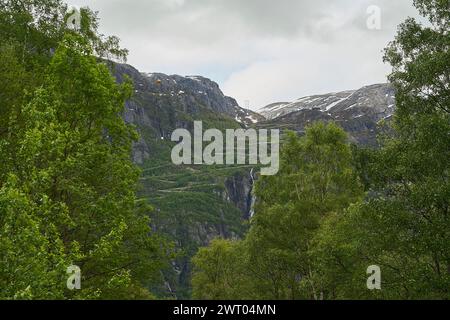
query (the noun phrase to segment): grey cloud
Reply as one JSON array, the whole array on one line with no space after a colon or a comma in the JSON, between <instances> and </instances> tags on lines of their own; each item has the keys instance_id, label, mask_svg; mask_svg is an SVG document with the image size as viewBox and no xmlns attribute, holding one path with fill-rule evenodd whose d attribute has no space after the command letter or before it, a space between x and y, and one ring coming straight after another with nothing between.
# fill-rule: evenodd
<instances>
[{"instance_id":1,"label":"grey cloud","mask_svg":"<svg viewBox=\"0 0 450 320\"><path fill-rule=\"evenodd\" d=\"M259 106L279 99L284 100L301 95L307 88L309 95L317 92L340 90L342 85L355 87L386 80L387 67L382 64L381 51L395 35L396 26L408 16L417 15L410 0L256 0L68 0L77 5L87 5L100 12L102 32L118 35L130 52L129 62L143 71L185 74L201 74L216 80L223 86L226 93L237 98L240 102L249 99ZM382 29L377 31L368 30L366 26L367 15L366 10L370 4L381 7ZM262 79L276 77L277 81L262 81ZM265 86L263 95L261 86Z\"/></svg>"},{"instance_id":2,"label":"grey cloud","mask_svg":"<svg viewBox=\"0 0 450 320\"><path fill-rule=\"evenodd\" d=\"M352 5L353 1L345 0L340 0L341 6L336 6L335 1L323 0L308 1L302 0L285 0L281 1L265 0L136 0L99 0L95 1L81 0L73 0L72 2L87 4L100 11L103 23L108 29L124 29L128 32L158 37L173 38L184 38L188 37L191 42L213 41L222 36L228 36L230 32L244 33L248 36L273 37L287 37L300 35L313 36L317 23L326 18L332 16L333 11L341 10Z\"/></svg>"}]
</instances>

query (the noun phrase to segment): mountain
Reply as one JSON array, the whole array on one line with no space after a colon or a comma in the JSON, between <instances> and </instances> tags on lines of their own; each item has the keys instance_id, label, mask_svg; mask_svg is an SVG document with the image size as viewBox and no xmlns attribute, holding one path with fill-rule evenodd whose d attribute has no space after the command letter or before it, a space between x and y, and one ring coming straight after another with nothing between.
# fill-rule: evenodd
<instances>
[{"instance_id":1,"label":"mountain","mask_svg":"<svg viewBox=\"0 0 450 320\"><path fill-rule=\"evenodd\" d=\"M189 76L167 75L160 73L142 73L133 67L125 64L115 64L112 70L118 82L123 82L128 76L134 84L134 96L126 103L124 115L125 121L136 126L141 138L133 147L133 161L142 168L141 189L138 196L156 208L151 215L153 227L173 241L177 250L172 269L164 272L166 288L152 288L165 297L189 298L191 266L190 260L200 247L208 245L214 237L239 238L244 235L247 221L251 212L253 181L253 166L177 166L171 163L171 150L176 143L170 142L172 132L179 128L184 128L192 132L194 120L202 120L204 129L217 128L222 130L244 128L248 125L252 125L265 118L251 111L241 108L233 98L225 96L215 82L200 76Z\"/></svg>"},{"instance_id":2,"label":"mountain","mask_svg":"<svg viewBox=\"0 0 450 320\"><path fill-rule=\"evenodd\" d=\"M343 127L350 136L351 141L358 144L374 146L377 145L376 138L379 131L378 123L382 120L388 120L393 116L395 109L395 92L393 87L388 84L375 84L356 90L310 96L304 97L292 102L287 102L273 103L259 110L259 113L268 119L267 121L257 124L261 127L268 128L280 128L293 130L302 133L307 125L315 121L334 121Z\"/></svg>"},{"instance_id":3,"label":"mountain","mask_svg":"<svg viewBox=\"0 0 450 320\"><path fill-rule=\"evenodd\" d=\"M251 127L257 124L266 120L266 118L262 115L256 112L246 109L245 109L238 106L236 107L235 108L235 120L240 123L244 125L246 127Z\"/></svg>"},{"instance_id":4,"label":"mountain","mask_svg":"<svg viewBox=\"0 0 450 320\"><path fill-rule=\"evenodd\" d=\"M153 228L172 240L177 250L171 269L162 273L167 286L154 289L163 297L190 298L191 257L197 252L198 248L208 245L213 238L219 237L231 239L241 238L245 234L255 199L252 194L256 168L252 166L177 166L171 163L171 150L176 143L170 142L172 132L181 127L193 132L193 121L202 120L204 129L215 128L222 130L252 127L290 129L302 133L306 125L317 120L338 122L348 131L355 142L372 145L376 143L377 121L392 116L394 101L394 92L390 86L383 84L365 87L359 90L306 97L293 102L276 103L263 108L259 113L241 108L234 98L226 97L215 82L200 76L183 76L158 73L142 73L133 67L125 64L113 64L112 71L119 83L130 77L134 86L134 95L126 104L123 117L127 122L136 126L140 136L133 149L133 161L142 168L141 187L139 193L139 199L152 205L155 209L151 214Z\"/></svg>"}]
</instances>

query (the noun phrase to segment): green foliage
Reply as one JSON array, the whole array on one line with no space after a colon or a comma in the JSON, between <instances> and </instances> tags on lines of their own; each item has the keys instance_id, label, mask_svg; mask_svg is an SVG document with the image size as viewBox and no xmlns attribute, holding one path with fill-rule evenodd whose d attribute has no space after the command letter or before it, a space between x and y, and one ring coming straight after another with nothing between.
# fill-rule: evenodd
<instances>
[{"instance_id":1,"label":"green foliage","mask_svg":"<svg viewBox=\"0 0 450 320\"><path fill-rule=\"evenodd\" d=\"M317 239L317 253L323 267L324 285L327 289L329 298L442 299L448 299L450 295L450 235L449 202L450 196L449 173L450 144L449 89L450 72L449 65L450 57L449 14L447 1L414 1L420 12L430 20L431 26L426 28L411 18L400 25L397 37L386 50L385 60L394 67L390 79L396 89L397 112L394 121L394 137L385 139L381 150L359 152L360 170L370 194L366 201L349 209L343 218L331 221L334 230L324 230ZM370 265L379 265L382 271L382 291L371 294L361 286L365 269Z\"/></svg>"},{"instance_id":2,"label":"green foliage","mask_svg":"<svg viewBox=\"0 0 450 320\"><path fill-rule=\"evenodd\" d=\"M65 6L59 1L38 1L1 1L0 36L5 41L0 50L1 93L0 144L0 228L1 248L0 271L1 299L149 299L155 297L146 289L161 281L161 270L166 268L171 249L161 237L151 230L149 217L150 207L137 201L135 194L140 172L131 162L132 143L138 138L135 129L125 123L121 116L126 98L130 98L132 85L128 82L117 85L107 66L98 60L101 43L103 52L116 53L113 43L104 44L96 32L96 18L86 9L83 14L83 22L90 26L76 33L66 30L63 16L57 14L65 11ZM66 286L68 276L65 271L71 264L81 267L81 291L69 291Z\"/></svg>"},{"instance_id":3,"label":"green foliage","mask_svg":"<svg viewBox=\"0 0 450 320\"><path fill-rule=\"evenodd\" d=\"M0 137L4 137L7 135L11 112L22 104L23 100L24 90L30 87L30 76L19 62L13 45L5 45L0 47L0 73L2 76L2 80L0 83Z\"/></svg>"},{"instance_id":4,"label":"green foliage","mask_svg":"<svg viewBox=\"0 0 450 320\"><path fill-rule=\"evenodd\" d=\"M14 42L18 45L20 51L21 61L25 63L27 67L36 68L40 68L47 61L51 58L51 52L57 48L59 44L67 33L76 33L80 35L88 42L95 52L96 56L107 58L116 58L124 60L127 54L127 50L121 49L117 37L106 37L98 32L99 24L97 14L93 12L88 8L81 8L81 28L75 32L68 28L67 20L71 14L68 11L68 7L62 0L0 0L0 37L2 44Z\"/></svg>"},{"instance_id":5,"label":"green foliage","mask_svg":"<svg viewBox=\"0 0 450 320\"><path fill-rule=\"evenodd\" d=\"M316 287L310 250L314 236L328 215L338 214L350 204L359 200L362 195L362 188L352 167L352 154L347 142L347 137L343 130L335 125L318 123L308 129L306 135L300 139L293 133L288 133L281 152L281 167L278 175L263 177L257 182L256 193L257 200L256 214L252 221L250 230L243 243L235 244L236 249L220 253L222 246L214 247L200 252L193 260L198 270L194 277L194 296L211 297L224 299L229 292L236 292L235 298L283 299L318 298L320 293ZM229 273L240 274L243 279L234 282L229 279L215 278L215 283L226 282L231 288L209 292L216 286L204 282L211 278L207 258L215 254L232 255L227 260L235 260L246 264ZM245 292L236 288L247 283ZM232 268L221 264L222 269ZM218 273L225 276L223 272Z\"/></svg>"},{"instance_id":6,"label":"green foliage","mask_svg":"<svg viewBox=\"0 0 450 320\"><path fill-rule=\"evenodd\" d=\"M311 242L327 215L339 213L350 204L359 200L362 194L361 187L351 164L351 152L346 140L346 134L336 125L319 123L307 129L305 137L298 139L294 134L290 134L283 147L280 173L275 176L262 178L258 183L256 193L258 200L255 217L248 238L252 273L258 277L258 292L265 293L261 298L287 299L310 298L320 298L313 277L314 268L310 256Z\"/></svg>"},{"instance_id":7,"label":"green foliage","mask_svg":"<svg viewBox=\"0 0 450 320\"><path fill-rule=\"evenodd\" d=\"M248 256L246 256L247 251L243 242L222 240L214 240L209 247L200 249L193 259L193 263L195 266L192 284L194 288L193 297L195 299L213 300L224 299L231 300L237 298L252 297L251 289L250 276L248 273Z\"/></svg>"},{"instance_id":8,"label":"green foliage","mask_svg":"<svg viewBox=\"0 0 450 320\"><path fill-rule=\"evenodd\" d=\"M65 281L64 276L65 270L70 264L70 257L64 254L64 245L56 236L55 226L51 223L46 226L44 234L42 227L42 221L39 216L41 212L48 209L48 203L34 203L17 187L17 177L11 176L7 182L0 190L0 258L0 284L2 288L0 295L0 299L31 299L35 298L48 299L63 299Z\"/></svg>"}]
</instances>

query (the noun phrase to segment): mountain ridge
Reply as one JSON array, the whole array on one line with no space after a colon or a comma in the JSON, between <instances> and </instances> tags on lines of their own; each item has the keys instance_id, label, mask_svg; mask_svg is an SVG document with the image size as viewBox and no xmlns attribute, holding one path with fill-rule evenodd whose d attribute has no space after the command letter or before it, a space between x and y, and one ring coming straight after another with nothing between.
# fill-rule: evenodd
<instances>
[{"instance_id":1,"label":"mountain ridge","mask_svg":"<svg viewBox=\"0 0 450 320\"><path fill-rule=\"evenodd\" d=\"M171 135L174 130L183 128L193 132L193 121L203 121L203 129L216 128L220 130L244 128L293 130L302 135L307 125L315 121L336 121L348 132L353 142L372 145L376 139L377 122L387 114L380 114L380 110L386 110L386 89L391 94L383 85L359 92L353 92L353 97L343 93L327 100L328 106L347 97L346 101L340 101L331 108L334 115L318 108L320 98L308 102L308 106L297 110L285 110L276 118L268 119L257 113L240 107L235 99L224 94L216 82L201 76L190 76L168 75L161 73L144 73L129 65L116 63L111 70L119 83L131 77L134 87L134 95L126 102L123 116L126 122L135 126L139 134L139 139L133 146L133 161L142 168L139 197L153 206L156 210L152 215L153 228L160 231L174 242L179 253L173 262L172 268L163 273L167 288L155 288L160 294L183 298L190 298L190 289L191 259L200 247L207 246L213 238L239 239L243 236L248 225L248 221L252 214L254 179L254 166L176 166L171 162L170 152L175 143L171 141ZM348 109L348 103L358 103L362 105ZM370 97L375 99L373 104L369 103ZM364 111L366 115L358 117Z\"/></svg>"},{"instance_id":2,"label":"mountain ridge","mask_svg":"<svg viewBox=\"0 0 450 320\"><path fill-rule=\"evenodd\" d=\"M296 100L292 102L287 102L273 103L259 110L259 111L267 120L258 124L258 126L268 128L280 128L292 130L302 133L305 131L306 126L316 121L330 122L333 121L342 127L348 133L351 142L362 145L377 146L377 135L381 132L379 125L380 121L385 120L390 120L395 111L395 89L389 84L383 83L365 86L356 90L349 90L335 93L307 96Z\"/></svg>"},{"instance_id":3,"label":"mountain ridge","mask_svg":"<svg viewBox=\"0 0 450 320\"><path fill-rule=\"evenodd\" d=\"M392 93L393 93L392 87L386 83L367 85L355 90L349 90L337 92L332 92L324 94L316 94L302 97L294 101L288 102L274 102L255 111L262 115L268 120L272 120L290 113L293 112L309 109L319 108L323 111L331 111L350 98L355 94L361 91L375 89L386 89ZM395 95L391 95L386 97L387 98L395 99Z\"/></svg>"}]
</instances>

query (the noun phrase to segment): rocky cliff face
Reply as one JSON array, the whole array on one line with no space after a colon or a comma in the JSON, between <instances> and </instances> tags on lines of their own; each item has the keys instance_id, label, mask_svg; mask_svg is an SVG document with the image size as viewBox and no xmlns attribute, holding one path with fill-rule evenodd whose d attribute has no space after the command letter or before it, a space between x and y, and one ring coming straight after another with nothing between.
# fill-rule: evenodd
<instances>
[{"instance_id":1,"label":"rocky cliff face","mask_svg":"<svg viewBox=\"0 0 450 320\"><path fill-rule=\"evenodd\" d=\"M198 76L185 77L158 73L149 74L143 73L128 65L118 64L113 67L113 72L119 83L123 82L127 76L134 82L134 95L126 104L124 119L137 127L140 138L133 148L133 161L142 167L141 190L138 195L156 208L152 218L155 229L160 231L172 239L180 253L173 264L173 268L165 273L166 283L171 295L181 298L189 298L190 260L199 247L208 245L211 240L217 237L230 238L238 238L243 236L245 229L243 223L249 216L251 205L251 193L253 186L253 181L250 175L251 168L235 168L226 166L214 168L206 166L176 166L172 164L170 154L174 143L170 141L172 133L175 129L184 128L192 131L194 120L203 120L204 128L235 129L252 125L264 118L260 115L240 107L234 99L224 95L216 83L206 78Z\"/></svg>"},{"instance_id":2,"label":"rocky cliff face","mask_svg":"<svg viewBox=\"0 0 450 320\"><path fill-rule=\"evenodd\" d=\"M393 88L387 84L378 84L364 87L358 90L305 97L289 103L275 103L261 109L259 112L269 120L260 124L263 127L275 127L293 130L300 132L304 131L307 125L316 121L334 121L343 127L350 136L352 142L364 145L376 145L376 137L378 133L378 123L382 120L391 118L395 110L395 93Z\"/></svg>"},{"instance_id":3,"label":"rocky cliff face","mask_svg":"<svg viewBox=\"0 0 450 320\"><path fill-rule=\"evenodd\" d=\"M261 115L249 110L240 107L234 98L225 96L217 84L209 79L199 76L191 76L167 75L160 73L141 73L130 65L122 64L116 64L113 69L113 73L119 82L124 81L127 76L134 82L134 98L127 102L124 117L127 122L136 124L141 133L141 140L135 145L133 157L136 163L141 164L152 154L151 145L146 140L150 138L157 140L169 140L173 131L178 128L192 129L192 120L210 120L214 118L218 121L234 122L234 126L249 126L265 119Z\"/></svg>"},{"instance_id":4,"label":"rocky cliff face","mask_svg":"<svg viewBox=\"0 0 450 320\"><path fill-rule=\"evenodd\" d=\"M253 202L252 203L253 197L252 193L254 184L254 180L252 175L252 171L244 174L237 173L230 177L225 180L226 196L227 200L235 205L243 214L243 218L247 220L251 217L251 213Z\"/></svg>"},{"instance_id":5,"label":"rocky cliff face","mask_svg":"<svg viewBox=\"0 0 450 320\"><path fill-rule=\"evenodd\" d=\"M217 84L209 79L199 76L190 76L168 75L160 73L142 73L130 65L122 64L115 64L113 71L118 82L123 82L127 76L133 81L135 91L133 99L127 101L124 115L125 121L136 125L140 134L140 138L133 148L133 158L136 163L141 165L155 153L159 148L154 146L169 140L173 131L178 128L193 129L192 120L210 119L211 114L215 115L220 122L233 122L232 127L248 127L266 119L261 114L240 107L234 98L225 96ZM250 173L244 176L234 175L226 179L225 184L227 191L227 200L234 204L243 214L243 216L248 216L250 209L248 198L252 189L252 181L249 177Z\"/></svg>"}]
</instances>

